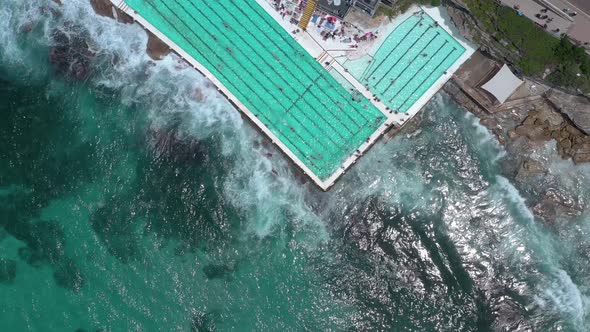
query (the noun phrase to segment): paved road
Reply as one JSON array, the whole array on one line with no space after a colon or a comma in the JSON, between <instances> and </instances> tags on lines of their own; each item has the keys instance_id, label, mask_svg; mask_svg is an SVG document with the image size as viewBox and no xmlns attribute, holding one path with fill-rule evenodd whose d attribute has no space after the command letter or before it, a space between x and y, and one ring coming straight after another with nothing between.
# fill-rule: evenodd
<instances>
[{"instance_id":1,"label":"paved road","mask_svg":"<svg viewBox=\"0 0 590 332\"><path fill-rule=\"evenodd\" d=\"M541 26L546 25L547 27L545 30L549 33L553 34L556 38L559 38L561 34L567 32L573 22L550 10L545 13L540 12L542 9L547 8L532 0L500 0L502 4L512 8L518 7L520 12L534 22ZM534 15L546 15L551 21L547 19L539 19ZM559 5L554 3L559 0L553 0L552 3L557 6Z\"/></svg>"},{"instance_id":2,"label":"paved road","mask_svg":"<svg viewBox=\"0 0 590 332\"><path fill-rule=\"evenodd\" d=\"M554 35L559 39L562 33L567 33L569 37L577 41L586 48L587 51L590 55L590 0L545 0L553 5L551 6L542 5L542 1L532 0L499 0L505 5L512 8L518 7L523 14L534 22L541 26L546 25L546 31ZM547 15L550 21L540 19L535 16L541 13L544 8L549 10L541 15ZM572 16L568 15L579 10L578 15Z\"/></svg>"},{"instance_id":3,"label":"paved road","mask_svg":"<svg viewBox=\"0 0 590 332\"><path fill-rule=\"evenodd\" d=\"M590 0L566 0L570 3L579 9L583 11L587 14L590 15Z\"/></svg>"}]
</instances>

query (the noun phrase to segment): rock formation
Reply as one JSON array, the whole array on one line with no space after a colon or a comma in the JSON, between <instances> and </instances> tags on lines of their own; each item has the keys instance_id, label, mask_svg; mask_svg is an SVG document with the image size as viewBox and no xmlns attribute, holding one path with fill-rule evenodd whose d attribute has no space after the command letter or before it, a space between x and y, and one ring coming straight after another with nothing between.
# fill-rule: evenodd
<instances>
[{"instance_id":1,"label":"rock formation","mask_svg":"<svg viewBox=\"0 0 590 332\"><path fill-rule=\"evenodd\" d=\"M153 34L148 31L147 54L154 60L161 60L171 52L170 48L166 44Z\"/></svg>"},{"instance_id":2,"label":"rock formation","mask_svg":"<svg viewBox=\"0 0 590 332\"><path fill-rule=\"evenodd\" d=\"M510 49L506 45L499 41L493 36L487 33L484 29L480 28L478 21L472 16L466 4L461 0L448 0L444 3L452 21L459 31L462 36L468 40L480 46L480 51L493 58L502 62L508 62L513 63L517 62L519 55Z\"/></svg>"},{"instance_id":3,"label":"rock formation","mask_svg":"<svg viewBox=\"0 0 590 332\"><path fill-rule=\"evenodd\" d=\"M111 18L125 24L130 24L134 23L134 19L124 12L113 6L109 0L91 0L90 2L95 12L99 15ZM171 52L170 48L162 41L157 37L148 31L148 41L146 49L147 54L154 60L160 60L162 59Z\"/></svg>"},{"instance_id":4,"label":"rock formation","mask_svg":"<svg viewBox=\"0 0 590 332\"><path fill-rule=\"evenodd\" d=\"M548 96L548 100L553 104L555 108L568 117L575 125L579 129L588 135L590 135L590 99L582 96L575 96L564 93L558 90L553 90Z\"/></svg>"},{"instance_id":5,"label":"rock formation","mask_svg":"<svg viewBox=\"0 0 590 332\"><path fill-rule=\"evenodd\" d=\"M113 6L109 0L90 0L90 3L94 11L99 15L115 19L120 22L126 24L130 24L134 22L133 18L124 12Z\"/></svg>"},{"instance_id":6,"label":"rock formation","mask_svg":"<svg viewBox=\"0 0 590 332\"><path fill-rule=\"evenodd\" d=\"M52 36L52 45L49 55L50 61L57 71L71 78L78 80L85 80L91 75L92 71L91 63L95 55L90 49L86 40L81 33L68 33L73 30L84 31L79 27L65 26L61 29L54 29Z\"/></svg>"},{"instance_id":7,"label":"rock formation","mask_svg":"<svg viewBox=\"0 0 590 332\"><path fill-rule=\"evenodd\" d=\"M171 160L175 161L190 160L199 160L203 155L201 147L198 140L193 137L181 137L176 126L168 126L170 127L153 128L148 131L148 144L151 148L154 160Z\"/></svg>"},{"instance_id":8,"label":"rock formation","mask_svg":"<svg viewBox=\"0 0 590 332\"><path fill-rule=\"evenodd\" d=\"M575 163L581 163L590 162L590 136L580 130L570 121L561 114L547 107L541 107L529 112L524 121L514 129L510 130L508 134L511 138L516 138L520 136L525 137L533 141L547 141L553 139L557 142L557 149L560 155L564 158L572 158Z\"/></svg>"}]
</instances>

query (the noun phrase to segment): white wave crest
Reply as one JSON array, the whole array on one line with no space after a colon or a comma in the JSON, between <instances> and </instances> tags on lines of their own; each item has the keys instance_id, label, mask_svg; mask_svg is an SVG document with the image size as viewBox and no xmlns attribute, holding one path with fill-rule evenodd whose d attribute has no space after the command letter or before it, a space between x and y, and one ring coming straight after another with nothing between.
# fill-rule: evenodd
<instances>
[{"instance_id":1,"label":"white wave crest","mask_svg":"<svg viewBox=\"0 0 590 332\"><path fill-rule=\"evenodd\" d=\"M579 331L587 331L590 326L587 325L587 314L590 308L590 302L588 297L582 293L580 289L572 280L566 271L559 269L552 274L551 278L546 284L541 286L539 290L540 294L535 297L537 304L542 308L546 310L553 310L560 314L568 317L569 319Z\"/></svg>"}]
</instances>

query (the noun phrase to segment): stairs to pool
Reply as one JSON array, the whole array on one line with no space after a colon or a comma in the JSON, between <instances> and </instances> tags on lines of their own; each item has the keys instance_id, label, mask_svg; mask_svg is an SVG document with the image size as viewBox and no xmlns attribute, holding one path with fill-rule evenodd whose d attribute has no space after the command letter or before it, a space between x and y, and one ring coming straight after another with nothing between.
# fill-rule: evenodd
<instances>
[{"instance_id":1,"label":"stairs to pool","mask_svg":"<svg viewBox=\"0 0 590 332\"><path fill-rule=\"evenodd\" d=\"M306 30L306 29L315 10L316 6L316 0L307 0L305 8L298 25L302 30Z\"/></svg>"}]
</instances>

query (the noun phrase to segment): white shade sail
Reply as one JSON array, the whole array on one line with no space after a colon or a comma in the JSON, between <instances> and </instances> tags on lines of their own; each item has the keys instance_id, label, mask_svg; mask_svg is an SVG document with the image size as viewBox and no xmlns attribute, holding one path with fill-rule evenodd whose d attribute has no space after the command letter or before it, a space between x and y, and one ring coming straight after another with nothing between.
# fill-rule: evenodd
<instances>
[{"instance_id":1,"label":"white shade sail","mask_svg":"<svg viewBox=\"0 0 590 332\"><path fill-rule=\"evenodd\" d=\"M495 76L482 86L482 88L491 93L501 104L505 102L524 81L521 80L513 74L505 63L502 68L497 72Z\"/></svg>"}]
</instances>

